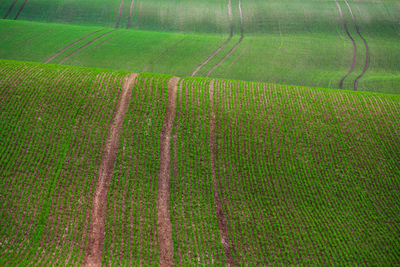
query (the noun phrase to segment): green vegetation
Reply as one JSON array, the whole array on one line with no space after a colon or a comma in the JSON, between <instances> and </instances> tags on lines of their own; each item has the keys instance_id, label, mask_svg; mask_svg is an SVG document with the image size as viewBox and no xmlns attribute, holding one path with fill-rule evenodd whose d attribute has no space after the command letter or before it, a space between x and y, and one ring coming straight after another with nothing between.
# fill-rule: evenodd
<instances>
[{"instance_id":1,"label":"green vegetation","mask_svg":"<svg viewBox=\"0 0 400 267\"><path fill-rule=\"evenodd\" d=\"M31 264L34 257L37 265L55 265L76 264L81 261L86 242L85 226L90 215L91 199L108 128L120 92L123 74L109 71L61 67L14 62L0 61L0 134L1 138L0 165L1 218L0 251L0 265L13 266Z\"/></svg>"}]
</instances>

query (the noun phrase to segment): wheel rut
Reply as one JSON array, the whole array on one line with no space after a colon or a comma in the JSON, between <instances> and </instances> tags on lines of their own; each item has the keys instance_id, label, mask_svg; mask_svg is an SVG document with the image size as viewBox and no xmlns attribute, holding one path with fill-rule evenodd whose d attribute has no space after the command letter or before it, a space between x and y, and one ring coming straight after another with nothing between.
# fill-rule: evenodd
<instances>
[{"instance_id":1,"label":"wheel rut","mask_svg":"<svg viewBox=\"0 0 400 267\"><path fill-rule=\"evenodd\" d=\"M48 63L54 59L56 57L74 45L78 43L99 32L103 30L104 29L100 29L100 30L95 31L86 35L80 39L68 45L64 48L60 50L53 55L47 60L43 63Z\"/></svg>"},{"instance_id":2,"label":"wheel rut","mask_svg":"<svg viewBox=\"0 0 400 267\"><path fill-rule=\"evenodd\" d=\"M133 73L126 76L123 83L121 95L119 100L109 129L105 147L100 164L99 172L97 182L94 193L94 197L92 203L91 220L89 226L87 247L84 259L84 264L87 266L101 266L102 254L104 246L107 203L107 196L109 189L120 138L120 134L124 117L128 109L133 87L137 74Z\"/></svg>"},{"instance_id":3,"label":"wheel rut","mask_svg":"<svg viewBox=\"0 0 400 267\"><path fill-rule=\"evenodd\" d=\"M80 47L67 56L58 63L59 65L62 64L71 57L75 54L82 50L91 44L100 39L116 31L114 30L110 30L112 31L107 32L96 38L90 41L84 45Z\"/></svg>"},{"instance_id":4,"label":"wheel rut","mask_svg":"<svg viewBox=\"0 0 400 267\"><path fill-rule=\"evenodd\" d=\"M364 67L362 73L358 76L356 78L353 85L353 88L356 92L357 88L358 82L365 74L368 68L369 62L369 48L366 40L362 35L360 32L357 22L350 6L350 5L347 0L345 0L345 2L352 17L353 22L355 26L357 34L358 34L363 41L366 51L366 57Z\"/></svg>"},{"instance_id":5,"label":"wheel rut","mask_svg":"<svg viewBox=\"0 0 400 267\"><path fill-rule=\"evenodd\" d=\"M345 19L341 8L340 5L337 0L335 0L337 6L340 14L341 20L343 24L347 35L352 42L353 46L353 55L352 64L350 69L348 73L343 77L339 83L339 88L342 89L343 89L343 84L345 79L353 72L355 64L357 53L357 47L354 39L350 33Z\"/></svg>"},{"instance_id":6,"label":"wheel rut","mask_svg":"<svg viewBox=\"0 0 400 267\"><path fill-rule=\"evenodd\" d=\"M127 26L126 29L129 29L130 27L131 22L132 18L133 11L134 1L135 0L132 0L130 6L130 13Z\"/></svg>"},{"instance_id":7,"label":"wheel rut","mask_svg":"<svg viewBox=\"0 0 400 267\"><path fill-rule=\"evenodd\" d=\"M219 47L218 47L216 51L212 54L203 62L197 67L191 75L192 77L196 75L204 66L205 65L219 53L220 53L223 48L230 42L233 36L233 18L232 11L231 0L229 0L228 6L228 10L230 22L230 35L226 41Z\"/></svg>"},{"instance_id":8,"label":"wheel rut","mask_svg":"<svg viewBox=\"0 0 400 267\"><path fill-rule=\"evenodd\" d=\"M173 254L172 225L170 215L170 194L171 166L170 167L171 159L171 151L170 147L171 135L176 111L177 99L177 87L180 78L176 77L172 77L168 84L168 93L167 106L163 124L160 137L160 154L157 197L156 201L157 219L158 240L159 250L159 266L173 266L174 263L173 258Z\"/></svg>"},{"instance_id":9,"label":"wheel rut","mask_svg":"<svg viewBox=\"0 0 400 267\"><path fill-rule=\"evenodd\" d=\"M117 23L115 27L115 28L119 28L122 15L122 9L124 4L124 0L122 0L120 6L119 11L119 15Z\"/></svg>"},{"instance_id":10,"label":"wheel rut","mask_svg":"<svg viewBox=\"0 0 400 267\"><path fill-rule=\"evenodd\" d=\"M242 42L244 38L244 34L243 19L242 11L241 6L241 1L239 0L239 11L241 23L241 37L237 43L234 46L213 68L207 73L206 77L209 77L211 73L227 59L237 48Z\"/></svg>"},{"instance_id":11,"label":"wheel rut","mask_svg":"<svg viewBox=\"0 0 400 267\"><path fill-rule=\"evenodd\" d=\"M218 192L219 187L216 173L215 152L215 124L216 126L215 118L214 99L213 95L214 87L214 80L212 80L209 86L209 90L211 107L210 132L210 152L211 166L213 187L214 199L218 224L221 240L222 245L225 253L227 265L230 266L234 266L233 253L232 254L233 249L229 238L226 220L223 210L223 204Z\"/></svg>"},{"instance_id":12,"label":"wheel rut","mask_svg":"<svg viewBox=\"0 0 400 267\"><path fill-rule=\"evenodd\" d=\"M17 20L21 13L28 1L29 0L25 0L24 2L18 11L15 17L14 16L14 20Z\"/></svg>"},{"instance_id":13,"label":"wheel rut","mask_svg":"<svg viewBox=\"0 0 400 267\"><path fill-rule=\"evenodd\" d=\"M12 4L10 6L3 18L3 19L7 19L8 16L14 7L16 3L18 0L14 0Z\"/></svg>"}]
</instances>

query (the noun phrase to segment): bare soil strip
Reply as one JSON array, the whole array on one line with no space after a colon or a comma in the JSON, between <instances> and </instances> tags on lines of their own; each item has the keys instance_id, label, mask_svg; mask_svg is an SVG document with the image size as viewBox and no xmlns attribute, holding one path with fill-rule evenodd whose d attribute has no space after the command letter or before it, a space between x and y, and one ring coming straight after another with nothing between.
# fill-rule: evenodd
<instances>
[{"instance_id":1,"label":"bare soil strip","mask_svg":"<svg viewBox=\"0 0 400 267\"><path fill-rule=\"evenodd\" d=\"M12 10L18 0L14 0L13 2L7 11L3 18L4 19L6 19Z\"/></svg>"},{"instance_id":2,"label":"bare soil strip","mask_svg":"<svg viewBox=\"0 0 400 267\"><path fill-rule=\"evenodd\" d=\"M47 63L48 63L56 57L74 45L80 42L81 41L86 39L96 33L102 31L102 29L100 30L98 30L91 33L74 42L70 44L64 48L57 52L46 61L44 62Z\"/></svg>"},{"instance_id":3,"label":"bare soil strip","mask_svg":"<svg viewBox=\"0 0 400 267\"><path fill-rule=\"evenodd\" d=\"M211 169L212 173L214 197L216 212L218 223L219 230L221 238L222 245L224 249L226 260L228 266L234 266L234 262L232 252L231 243L229 239L227 226L226 221L223 210L222 203L221 199L218 193L218 184L216 172L215 157L215 116L213 96L214 80L212 80L209 86L209 90L211 107L210 133L210 147Z\"/></svg>"},{"instance_id":4,"label":"bare soil strip","mask_svg":"<svg viewBox=\"0 0 400 267\"><path fill-rule=\"evenodd\" d=\"M122 14L122 9L124 2L124 0L122 0L120 5L119 12L119 17L116 25L115 28L119 28Z\"/></svg>"},{"instance_id":5,"label":"bare soil strip","mask_svg":"<svg viewBox=\"0 0 400 267\"><path fill-rule=\"evenodd\" d=\"M59 65L63 63L75 54L77 53L94 42L116 31L114 30L107 32L96 38L89 42L77 49L67 56L62 60L58 63Z\"/></svg>"},{"instance_id":6,"label":"bare soil strip","mask_svg":"<svg viewBox=\"0 0 400 267\"><path fill-rule=\"evenodd\" d=\"M134 0L131 1L130 9L130 13L127 26L126 29L129 29L131 22L133 10L134 2Z\"/></svg>"},{"instance_id":7,"label":"bare soil strip","mask_svg":"<svg viewBox=\"0 0 400 267\"><path fill-rule=\"evenodd\" d=\"M243 21L243 17L241 7L241 1L239 0L239 9L241 24L241 37L237 43L235 45L228 53L228 54L223 57L207 74L206 77L210 77L208 76L219 66L231 55L242 42L244 38L244 32Z\"/></svg>"},{"instance_id":8,"label":"bare soil strip","mask_svg":"<svg viewBox=\"0 0 400 267\"><path fill-rule=\"evenodd\" d=\"M219 47L218 47L216 51L207 58L204 62L199 65L191 75L192 77L196 75L201 69L204 65L205 65L221 51L231 40L233 36L233 18L232 13L231 0L229 0L228 9L229 16L230 22L230 35L228 39Z\"/></svg>"},{"instance_id":9,"label":"bare soil strip","mask_svg":"<svg viewBox=\"0 0 400 267\"><path fill-rule=\"evenodd\" d=\"M14 18L14 20L17 20L23 9L28 1L29 0L25 0L24 2L18 11L18 12Z\"/></svg>"},{"instance_id":10,"label":"bare soil strip","mask_svg":"<svg viewBox=\"0 0 400 267\"><path fill-rule=\"evenodd\" d=\"M177 86L179 81L179 77L174 77L170 79L168 86L168 92L167 107L160 137L160 151L159 174L157 197L156 203L157 217L157 223L160 264L160 266L174 266L173 255L172 224L170 218L170 184L171 172L170 167L171 157L170 142L174 119L176 111Z\"/></svg>"},{"instance_id":11,"label":"bare soil strip","mask_svg":"<svg viewBox=\"0 0 400 267\"><path fill-rule=\"evenodd\" d=\"M366 58L364 66L363 71L355 80L353 85L353 89L356 91L357 90L357 86L359 79L361 79L367 71L369 63L369 48L367 42L363 36L361 34L359 30L359 28L354 15L353 14L352 10L347 0L345 0L345 2L351 14L353 21L355 25L356 30L358 34L363 41L366 49Z\"/></svg>"},{"instance_id":12,"label":"bare soil strip","mask_svg":"<svg viewBox=\"0 0 400 267\"><path fill-rule=\"evenodd\" d=\"M169 47L155 59L148 64L142 71L143 72L147 71L151 66L157 62L167 53L168 53L169 50L175 47L181 43L186 39L184 38L181 40Z\"/></svg>"},{"instance_id":13,"label":"bare soil strip","mask_svg":"<svg viewBox=\"0 0 400 267\"><path fill-rule=\"evenodd\" d=\"M351 35L348 29L347 24L344 17L342 10L337 0L335 0L337 6L340 13L340 16L346 32L347 36L349 37L353 44L353 56L352 63L351 67L349 71L341 80L339 84L340 89L343 89L343 84L345 79L353 72L355 64L357 52L357 49L356 44L354 39Z\"/></svg>"},{"instance_id":14,"label":"bare soil strip","mask_svg":"<svg viewBox=\"0 0 400 267\"><path fill-rule=\"evenodd\" d=\"M106 143L100 165L98 180L96 186L92 205L91 218L88 234L87 250L85 254L84 263L87 266L100 266L101 262L105 236L106 208L107 196L111 180L118 147L123 120L129 106L132 90L137 74L132 73L125 77L120 98L117 105L116 110L113 116L112 124L110 126Z\"/></svg>"}]
</instances>

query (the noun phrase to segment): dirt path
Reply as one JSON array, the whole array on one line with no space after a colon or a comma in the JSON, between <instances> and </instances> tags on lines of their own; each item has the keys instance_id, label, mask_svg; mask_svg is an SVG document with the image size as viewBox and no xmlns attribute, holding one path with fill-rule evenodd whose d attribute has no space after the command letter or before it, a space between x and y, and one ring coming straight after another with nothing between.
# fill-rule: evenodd
<instances>
[{"instance_id":1,"label":"dirt path","mask_svg":"<svg viewBox=\"0 0 400 267\"><path fill-rule=\"evenodd\" d=\"M77 49L67 56L62 60L58 63L59 65L63 63L67 60L72 56L80 51L94 42L116 31L114 30L107 32L96 38L89 42Z\"/></svg>"},{"instance_id":2,"label":"dirt path","mask_svg":"<svg viewBox=\"0 0 400 267\"><path fill-rule=\"evenodd\" d=\"M196 75L201 69L204 65L205 65L221 51L231 40L233 36L233 17L232 13L231 0L229 0L228 9L229 16L230 22L230 35L226 41L219 47L218 47L216 51L207 58L204 62L199 65L191 75L192 77Z\"/></svg>"},{"instance_id":3,"label":"dirt path","mask_svg":"<svg viewBox=\"0 0 400 267\"><path fill-rule=\"evenodd\" d=\"M215 163L215 118L214 103L213 98L214 80L212 80L209 87L210 98L211 108L210 133L210 149L211 167L213 184L214 198L219 230L223 247L225 252L226 260L228 266L234 266L234 262L232 252L231 243L229 239L227 226L225 217L223 211L222 202L218 193L218 188L219 188L217 179Z\"/></svg>"},{"instance_id":4,"label":"dirt path","mask_svg":"<svg viewBox=\"0 0 400 267\"><path fill-rule=\"evenodd\" d=\"M45 63L48 63L56 57L74 45L80 42L81 41L86 39L94 34L99 32L103 30L103 29L99 30L98 30L91 33L72 43L57 52L47 60L46 59Z\"/></svg>"},{"instance_id":5,"label":"dirt path","mask_svg":"<svg viewBox=\"0 0 400 267\"><path fill-rule=\"evenodd\" d=\"M4 19L6 19L12 10L18 0L14 0L13 2L7 11L3 18Z\"/></svg>"},{"instance_id":6,"label":"dirt path","mask_svg":"<svg viewBox=\"0 0 400 267\"><path fill-rule=\"evenodd\" d=\"M124 2L124 0L122 0L120 6L119 11L119 15L117 23L115 27L115 28L119 28L122 15L122 10Z\"/></svg>"},{"instance_id":7,"label":"dirt path","mask_svg":"<svg viewBox=\"0 0 400 267\"><path fill-rule=\"evenodd\" d=\"M169 50L175 47L181 43L186 39L184 37L183 39L174 44L169 47L155 59L148 64L142 71L143 72L147 71L151 66L157 62L167 53L168 53Z\"/></svg>"},{"instance_id":8,"label":"dirt path","mask_svg":"<svg viewBox=\"0 0 400 267\"><path fill-rule=\"evenodd\" d=\"M174 77L170 79L168 86L168 94L167 107L160 137L160 149L159 176L156 206L157 214L157 222L158 238L160 261L160 266L173 266L173 257L172 224L170 218L170 178L171 174L170 165L171 158L170 141L176 109L177 86L179 81L179 77Z\"/></svg>"},{"instance_id":9,"label":"dirt path","mask_svg":"<svg viewBox=\"0 0 400 267\"><path fill-rule=\"evenodd\" d=\"M356 91L357 90L357 86L359 79L361 79L367 71L369 63L369 48L367 42L364 37L360 33L358 25L354 15L353 14L352 10L347 0L345 0L345 2L351 14L353 22L354 22L356 30L358 34L363 41L365 46L366 52L366 58L364 66L363 71L355 80L353 85L353 89Z\"/></svg>"},{"instance_id":10,"label":"dirt path","mask_svg":"<svg viewBox=\"0 0 400 267\"><path fill-rule=\"evenodd\" d=\"M130 13L127 26L126 29L129 29L131 22L133 12L134 0L131 1L130 9Z\"/></svg>"},{"instance_id":11,"label":"dirt path","mask_svg":"<svg viewBox=\"0 0 400 267\"><path fill-rule=\"evenodd\" d=\"M210 77L208 76L219 66L231 55L242 42L244 38L244 32L243 21L243 17L241 7L241 1L239 0L239 11L241 23L241 37L237 43L235 45L228 53L227 55L226 55L207 73L206 77Z\"/></svg>"},{"instance_id":12,"label":"dirt path","mask_svg":"<svg viewBox=\"0 0 400 267\"><path fill-rule=\"evenodd\" d=\"M132 73L125 77L120 98L115 111L109 130L104 151L101 159L98 179L94 193L91 215L91 219L89 227L87 249L85 254L84 263L87 266L100 266L101 264L105 235L106 209L107 196L111 180L118 147L123 120L129 105L133 85L135 81L137 74Z\"/></svg>"},{"instance_id":13,"label":"dirt path","mask_svg":"<svg viewBox=\"0 0 400 267\"><path fill-rule=\"evenodd\" d=\"M14 20L17 20L18 18L25 6L28 1L29 0L25 0L24 2L18 11L15 17L14 16Z\"/></svg>"},{"instance_id":14,"label":"dirt path","mask_svg":"<svg viewBox=\"0 0 400 267\"><path fill-rule=\"evenodd\" d=\"M351 67L349 71L341 80L339 84L340 89L343 89L343 84L345 79L353 72L355 64L357 52L357 49L356 44L354 39L351 35L348 29L347 24L344 17L342 10L337 0L335 0L337 6L340 14L341 19L345 29L347 36L349 37L353 44L353 56L352 63Z\"/></svg>"}]
</instances>

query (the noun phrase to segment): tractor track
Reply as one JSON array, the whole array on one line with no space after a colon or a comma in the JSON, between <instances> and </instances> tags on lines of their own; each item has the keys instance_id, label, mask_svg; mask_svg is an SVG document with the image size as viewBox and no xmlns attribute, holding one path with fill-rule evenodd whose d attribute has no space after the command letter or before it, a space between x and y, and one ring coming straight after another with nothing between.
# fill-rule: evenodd
<instances>
[{"instance_id":1,"label":"tractor track","mask_svg":"<svg viewBox=\"0 0 400 267\"><path fill-rule=\"evenodd\" d=\"M241 6L241 0L239 0L239 11L241 23L241 37L237 43L234 46L219 62L207 73L206 77L209 77L211 73L227 59L237 48L242 42L244 38L244 34L243 19L242 11Z\"/></svg>"},{"instance_id":2,"label":"tractor track","mask_svg":"<svg viewBox=\"0 0 400 267\"><path fill-rule=\"evenodd\" d=\"M129 29L131 23L132 17L133 12L134 0L131 1L130 9L130 13L127 26L126 29Z\"/></svg>"},{"instance_id":3,"label":"tractor track","mask_svg":"<svg viewBox=\"0 0 400 267\"><path fill-rule=\"evenodd\" d=\"M352 42L353 46L353 55L352 64L350 69L348 73L343 77L339 83L339 88L342 89L343 89L343 84L345 79L353 72L355 64L357 53L357 47L354 39L351 35L347 26L346 20L345 19L341 8L340 5L337 0L335 0L337 6L340 14L341 19L345 29L345 31L347 35Z\"/></svg>"},{"instance_id":4,"label":"tractor track","mask_svg":"<svg viewBox=\"0 0 400 267\"><path fill-rule=\"evenodd\" d=\"M122 0L120 6L119 11L119 15L117 23L115 27L115 28L119 28L122 15L122 10L124 2L124 0Z\"/></svg>"},{"instance_id":5,"label":"tractor track","mask_svg":"<svg viewBox=\"0 0 400 267\"><path fill-rule=\"evenodd\" d=\"M14 20L17 20L19 16L24 8L28 1L29 0L25 0L24 2L18 11L15 17L14 16Z\"/></svg>"},{"instance_id":6,"label":"tractor track","mask_svg":"<svg viewBox=\"0 0 400 267\"><path fill-rule=\"evenodd\" d=\"M107 197L113 172L116 157L120 139L120 135L124 118L129 106L133 85L138 74L133 73L126 76L123 83L122 90L109 130L99 169L98 178L95 190L92 204L91 219L88 234L87 248L84 258L84 264L87 266L101 266L102 255L104 246L105 232L107 201Z\"/></svg>"},{"instance_id":7,"label":"tractor track","mask_svg":"<svg viewBox=\"0 0 400 267\"><path fill-rule=\"evenodd\" d=\"M16 3L18 0L14 0L13 2L7 11L3 18L3 19L7 19L8 16L14 7Z\"/></svg>"},{"instance_id":8,"label":"tractor track","mask_svg":"<svg viewBox=\"0 0 400 267\"><path fill-rule=\"evenodd\" d=\"M214 88L214 80L212 80L209 85L210 103L211 107L210 130L210 152L211 166L213 189L215 206L218 224L221 240L222 245L225 253L226 258L227 266L235 266L233 258L231 242L230 242L229 238L227 225L223 210L222 201L218 192L218 184L216 172L215 155L215 127L216 123L215 121L214 98L213 94Z\"/></svg>"},{"instance_id":9,"label":"tractor track","mask_svg":"<svg viewBox=\"0 0 400 267\"><path fill-rule=\"evenodd\" d=\"M94 42L116 31L117 30L112 30L110 31L105 33L98 37L94 39L82 46L77 49L63 59L58 63L59 65L63 63L75 54L77 53Z\"/></svg>"},{"instance_id":10,"label":"tractor track","mask_svg":"<svg viewBox=\"0 0 400 267\"><path fill-rule=\"evenodd\" d=\"M172 236L172 226L170 212L170 198L171 162L171 151L170 147L172 130L176 111L177 99L177 88L180 78L176 77L172 77L168 84L168 89L167 106L160 136L160 153L157 197L156 201L157 219L158 242L159 248L159 266L174 266L174 255L173 248L174 248Z\"/></svg>"},{"instance_id":11,"label":"tractor track","mask_svg":"<svg viewBox=\"0 0 400 267\"><path fill-rule=\"evenodd\" d=\"M226 41L219 47L218 47L216 51L212 54L203 62L199 65L191 75L192 77L196 75L203 67L205 65L219 53L231 40L233 36L233 18L232 11L231 0L229 0L228 6L228 10L230 22L230 35Z\"/></svg>"},{"instance_id":12,"label":"tractor track","mask_svg":"<svg viewBox=\"0 0 400 267\"><path fill-rule=\"evenodd\" d=\"M364 67L362 73L358 76L356 78L353 85L353 88L356 92L357 88L357 85L359 80L363 77L366 72L368 68L369 62L369 48L366 40L362 35L360 32L357 22L350 6L347 0L344 0L349 10L354 24L356 29L357 34L358 34L363 41L366 51L366 57Z\"/></svg>"},{"instance_id":13,"label":"tractor track","mask_svg":"<svg viewBox=\"0 0 400 267\"><path fill-rule=\"evenodd\" d=\"M168 51L181 43L186 39L184 38L182 39L176 43L172 45L169 47L156 58L147 65L142 71L143 72L147 71L151 66L157 62L167 53L168 53Z\"/></svg>"},{"instance_id":14,"label":"tractor track","mask_svg":"<svg viewBox=\"0 0 400 267\"><path fill-rule=\"evenodd\" d=\"M57 52L47 60L43 63L48 63L56 57L74 45L80 42L81 41L86 39L94 34L95 34L103 30L103 29L99 30L98 30L91 33L72 43Z\"/></svg>"}]
</instances>

